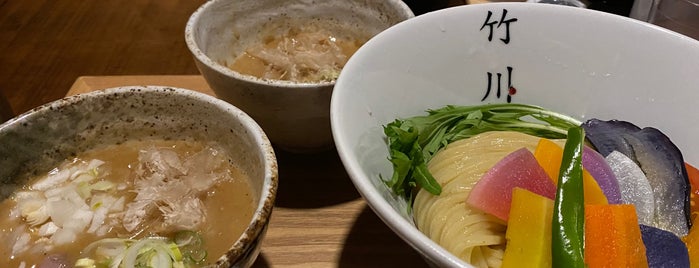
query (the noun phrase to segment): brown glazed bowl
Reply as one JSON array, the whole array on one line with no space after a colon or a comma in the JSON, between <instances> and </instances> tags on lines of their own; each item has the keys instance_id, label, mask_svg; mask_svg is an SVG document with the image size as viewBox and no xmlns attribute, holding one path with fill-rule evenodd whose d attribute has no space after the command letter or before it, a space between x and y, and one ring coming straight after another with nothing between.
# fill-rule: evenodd
<instances>
[{"instance_id":1,"label":"brown glazed bowl","mask_svg":"<svg viewBox=\"0 0 699 268\"><path fill-rule=\"evenodd\" d=\"M116 88L69 97L44 105L11 119L0 126L0 173L2 200L6 199L16 189L25 184L22 174L47 172L61 161L78 153L103 144L114 144L133 139L157 138L166 139L192 139L202 141L215 141L228 151L232 160L240 170L248 175L255 202L253 216L241 237L237 238L225 255L218 257L216 267L248 267L255 261L271 215L278 185L277 163L273 149L266 135L254 120L241 110L224 101L190 90L165 87L133 87Z\"/></svg>"}]
</instances>

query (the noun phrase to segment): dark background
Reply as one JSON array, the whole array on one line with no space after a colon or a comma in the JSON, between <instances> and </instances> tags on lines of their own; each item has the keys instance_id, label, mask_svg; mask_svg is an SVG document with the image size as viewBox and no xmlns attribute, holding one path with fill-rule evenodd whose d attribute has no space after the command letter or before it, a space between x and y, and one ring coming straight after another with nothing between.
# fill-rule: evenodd
<instances>
[{"instance_id":1,"label":"dark background","mask_svg":"<svg viewBox=\"0 0 699 268\"><path fill-rule=\"evenodd\" d=\"M78 76L119 75L160 75L199 74L184 41L184 28L189 17L205 0L116 0L102 1L36 0L20 1L0 0L0 94L5 96L15 114L22 113L40 105L63 97ZM417 14L453 5L464 4L464 0L405 0Z\"/></svg>"}]
</instances>

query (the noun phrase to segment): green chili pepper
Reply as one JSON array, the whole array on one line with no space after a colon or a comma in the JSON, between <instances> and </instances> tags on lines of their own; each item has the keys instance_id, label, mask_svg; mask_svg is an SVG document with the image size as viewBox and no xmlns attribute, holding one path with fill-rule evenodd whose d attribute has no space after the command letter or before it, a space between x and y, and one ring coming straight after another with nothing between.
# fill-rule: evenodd
<instances>
[{"instance_id":1,"label":"green chili pepper","mask_svg":"<svg viewBox=\"0 0 699 268\"><path fill-rule=\"evenodd\" d=\"M583 151L584 132L581 127L570 127L568 131L567 142L566 140L558 181L557 190L555 198L553 219L552 222L552 261L553 267L563 267L570 268L585 267L584 262L584 207L582 155Z\"/></svg>"}]
</instances>

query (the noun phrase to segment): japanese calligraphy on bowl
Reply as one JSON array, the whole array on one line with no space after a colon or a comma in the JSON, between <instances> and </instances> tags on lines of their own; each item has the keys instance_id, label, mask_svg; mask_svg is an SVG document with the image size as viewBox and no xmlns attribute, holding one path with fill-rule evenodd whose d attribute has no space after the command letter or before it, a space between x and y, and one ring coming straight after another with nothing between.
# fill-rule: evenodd
<instances>
[{"instance_id":1,"label":"japanese calligraphy on bowl","mask_svg":"<svg viewBox=\"0 0 699 268\"><path fill-rule=\"evenodd\" d=\"M488 41L493 42L493 36L496 31L505 33L503 37L499 38L500 41L506 45L510 43L511 39L510 32L510 24L518 21L518 19L513 17L508 17L508 10L503 8L501 11L501 15L499 20L494 20L492 11L488 10L485 20L479 31L488 30ZM490 95L494 83L496 88L495 95L497 99L501 98L502 84L503 73L499 72L495 72L496 77L496 81L493 82L493 72L486 72L487 78L487 85L484 96L481 100L482 103L487 100ZM512 75L513 67L507 65L506 70L506 83L504 88L506 95L507 104L512 102L512 97L516 94L517 90L512 84Z\"/></svg>"}]
</instances>

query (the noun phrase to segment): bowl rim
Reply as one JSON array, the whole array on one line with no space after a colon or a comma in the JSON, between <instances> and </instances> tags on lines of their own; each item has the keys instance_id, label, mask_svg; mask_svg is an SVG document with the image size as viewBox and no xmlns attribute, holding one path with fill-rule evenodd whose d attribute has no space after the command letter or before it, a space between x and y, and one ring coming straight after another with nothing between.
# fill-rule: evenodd
<instances>
[{"instance_id":1,"label":"bowl rim","mask_svg":"<svg viewBox=\"0 0 699 268\"><path fill-rule=\"evenodd\" d=\"M198 102L208 102L222 112L232 114L244 128L247 135L252 137L259 151L264 171L263 187L248 225L227 251L216 261L216 266L227 267L247 257L247 254L263 236L270 219L276 197L278 185L278 169L276 157L272 145L261 127L248 115L243 111L231 104L213 96L189 89L166 86L121 86L68 96L39 106L0 124L0 132L15 125L21 125L23 121L38 116L58 111L63 107L73 105L89 99L112 97L116 95L143 94L149 94L176 95L192 99Z\"/></svg>"},{"instance_id":2,"label":"bowl rim","mask_svg":"<svg viewBox=\"0 0 699 268\"><path fill-rule=\"evenodd\" d=\"M474 267L446 250L417 229L417 227L407 221L389 204L375 187L369 174L364 173L352 146L357 141L350 141L346 134L342 132L342 97L352 94L352 85L345 81L348 74L345 72L340 74L334 89L331 100L331 127L338 154L351 180L361 195L379 218L402 239L435 265L447 267ZM692 38L656 25L630 18L600 11L568 6L540 3L514 2L494 2L475 5L464 5L447 8L423 14L412 19L401 22L378 34L364 45L358 51L348 62L345 67L361 64L357 55L363 55L362 51L372 49L381 37L411 28L416 25L430 21L436 21L441 18L470 10L485 10L495 8L523 8L528 9L535 8L546 9L561 16L573 13L580 17L605 17L626 25L636 24L657 31L661 31L665 35L673 35L680 38L682 42L699 47L699 41Z\"/></svg>"},{"instance_id":3,"label":"bowl rim","mask_svg":"<svg viewBox=\"0 0 699 268\"><path fill-rule=\"evenodd\" d=\"M198 8L189 18L185 27L185 41L194 58L209 68L222 75L250 83L261 85L273 86L287 88L327 88L331 89L336 83L337 79L331 81L309 82L297 82L285 80L267 79L259 78L251 75L240 73L220 64L212 59L200 49L196 41L197 33L194 29L198 26L200 19L204 16L219 3L230 0L209 0ZM400 9L404 13L408 15L406 20L415 17L412 11L402 0L383 0L388 4Z\"/></svg>"}]
</instances>

